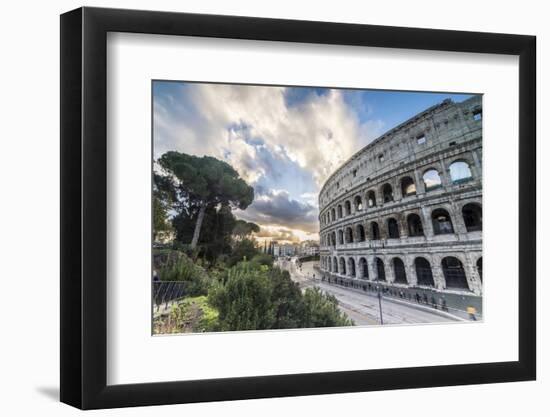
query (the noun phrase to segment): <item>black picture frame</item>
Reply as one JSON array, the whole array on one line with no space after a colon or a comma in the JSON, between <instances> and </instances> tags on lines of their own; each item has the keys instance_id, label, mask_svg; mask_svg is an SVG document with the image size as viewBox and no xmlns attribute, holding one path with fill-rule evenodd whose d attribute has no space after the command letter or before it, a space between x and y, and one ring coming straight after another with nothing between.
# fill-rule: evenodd
<instances>
[{"instance_id":1,"label":"black picture frame","mask_svg":"<svg viewBox=\"0 0 550 417\"><path fill-rule=\"evenodd\" d=\"M61 15L61 224L61 401L81 409L89 409L321 394L534 380L536 376L536 129L536 38L532 36L288 20L96 8L84 7ZM106 262L107 216L107 180L106 42L108 32L120 32L328 44L514 55L519 56L519 256L519 360L507 362L264 376L107 386L107 304Z\"/></svg>"}]
</instances>

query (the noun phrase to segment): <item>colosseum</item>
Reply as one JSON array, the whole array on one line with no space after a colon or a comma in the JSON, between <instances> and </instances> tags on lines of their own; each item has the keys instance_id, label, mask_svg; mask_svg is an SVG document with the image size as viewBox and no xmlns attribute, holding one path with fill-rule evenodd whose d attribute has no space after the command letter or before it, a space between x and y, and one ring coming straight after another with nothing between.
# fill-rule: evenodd
<instances>
[{"instance_id":1,"label":"colosseum","mask_svg":"<svg viewBox=\"0 0 550 417\"><path fill-rule=\"evenodd\" d=\"M320 266L323 280L332 284L355 288L359 291L382 291L390 295L419 300L436 300L451 308L463 310L473 304L481 314L482 279L482 96L474 96L460 103L447 100L424 111L387 132L356 153L330 176L322 188L319 197L320 219Z\"/></svg>"}]
</instances>

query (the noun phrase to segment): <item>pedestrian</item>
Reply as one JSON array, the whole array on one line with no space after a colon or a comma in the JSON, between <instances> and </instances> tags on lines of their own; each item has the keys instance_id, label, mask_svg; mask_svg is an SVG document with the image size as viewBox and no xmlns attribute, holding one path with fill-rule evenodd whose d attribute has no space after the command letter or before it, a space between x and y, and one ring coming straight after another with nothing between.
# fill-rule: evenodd
<instances>
[{"instance_id":1,"label":"pedestrian","mask_svg":"<svg viewBox=\"0 0 550 417\"><path fill-rule=\"evenodd\" d=\"M476 308L472 306L468 306L467 308L467 312L469 316L470 320L474 321L478 320L476 318Z\"/></svg>"}]
</instances>

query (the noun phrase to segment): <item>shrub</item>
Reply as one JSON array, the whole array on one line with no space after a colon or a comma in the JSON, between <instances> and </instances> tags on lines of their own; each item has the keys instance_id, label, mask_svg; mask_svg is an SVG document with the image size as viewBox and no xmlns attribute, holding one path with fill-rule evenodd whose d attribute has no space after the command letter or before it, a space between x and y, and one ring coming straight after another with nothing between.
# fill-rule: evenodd
<instances>
[{"instance_id":1,"label":"shrub","mask_svg":"<svg viewBox=\"0 0 550 417\"><path fill-rule=\"evenodd\" d=\"M304 313L300 327L310 328L311 327L329 327L350 326L354 325L353 321L338 309L338 301L334 296L323 293L320 289L315 287L306 289L304 296Z\"/></svg>"},{"instance_id":2,"label":"shrub","mask_svg":"<svg viewBox=\"0 0 550 417\"><path fill-rule=\"evenodd\" d=\"M219 312L220 330L257 330L270 328L273 321L273 310L271 300L271 286L266 273L252 267L247 263L242 263L226 271L225 283L211 288L209 295L210 302Z\"/></svg>"},{"instance_id":3,"label":"shrub","mask_svg":"<svg viewBox=\"0 0 550 417\"><path fill-rule=\"evenodd\" d=\"M155 268L161 281L184 281L187 283L186 288L186 295L190 296L201 295L206 295L210 282L209 278L205 270L194 262L185 254L177 251L169 250L163 250L155 254L154 261Z\"/></svg>"}]
</instances>

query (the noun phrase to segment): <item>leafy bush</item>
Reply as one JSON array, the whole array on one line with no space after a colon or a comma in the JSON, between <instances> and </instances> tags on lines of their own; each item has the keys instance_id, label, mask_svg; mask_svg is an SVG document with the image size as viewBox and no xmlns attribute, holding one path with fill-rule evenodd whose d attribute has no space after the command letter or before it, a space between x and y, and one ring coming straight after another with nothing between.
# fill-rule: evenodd
<instances>
[{"instance_id":1,"label":"leafy bush","mask_svg":"<svg viewBox=\"0 0 550 417\"><path fill-rule=\"evenodd\" d=\"M268 329L273 321L273 309L271 301L271 286L265 272L251 267L249 263L242 263L228 270L225 283L211 288L209 295L210 303L219 310L220 330L251 330Z\"/></svg>"},{"instance_id":2,"label":"leafy bush","mask_svg":"<svg viewBox=\"0 0 550 417\"><path fill-rule=\"evenodd\" d=\"M201 295L206 295L210 282L209 278L205 270L194 262L186 255L178 251L168 250L163 250L155 253L154 258L154 265L157 272L158 276L161 281L184 281L187 283L186 288L186 295L190 296Z\"/></svg>"},{"instance_id":3,"label":"leafy bush","mask_svg":"<svg viewBox=\"0 0 550 417\"><path fill-rule=\"evenodd\" d=\"M323 293L320 288L307 288L303 296L305 308L301 326L306 328L313 327L328 327L351 326L355 323L338 309L338 301L334 296Z\"/></svg>"},{"instance_id":4,"label":"leafy bush","mask_svg":"<svg viewBox=\"0 0 550 417\"><path fill-rule=\"evenodd\" d=\"M274 260L272 255L260 253L256 255L251 258L251 263L258 266L267 266L268 268L272 268Z\"/></svg>"}]
</instances>

